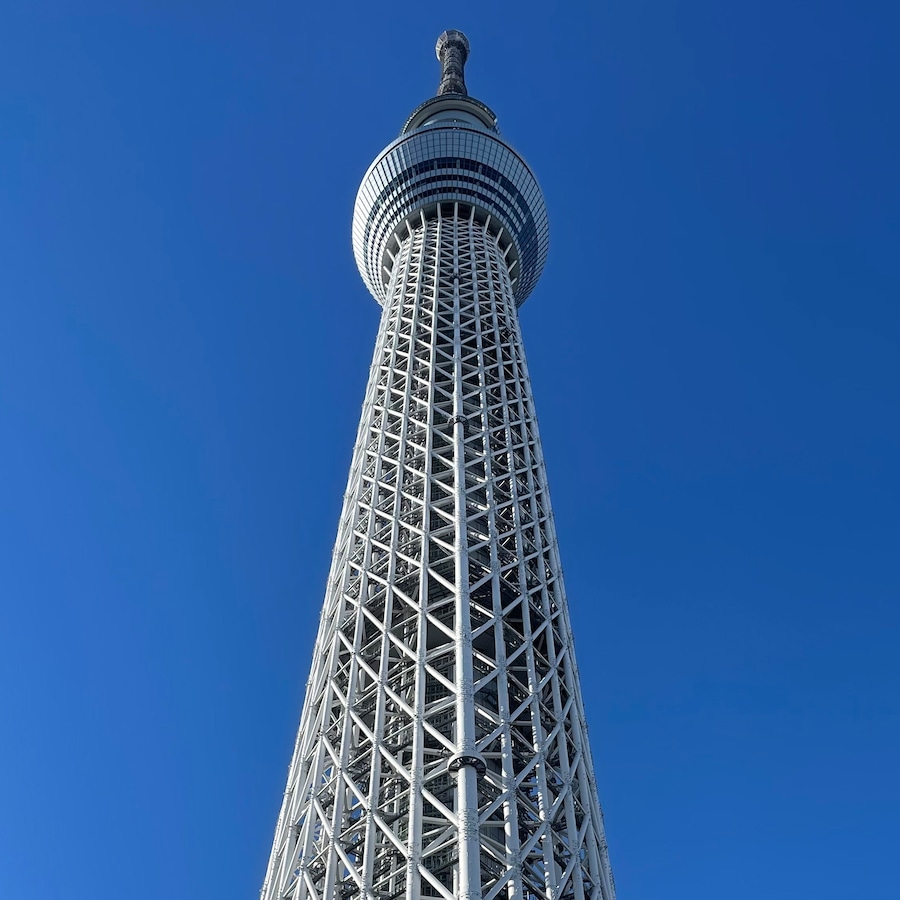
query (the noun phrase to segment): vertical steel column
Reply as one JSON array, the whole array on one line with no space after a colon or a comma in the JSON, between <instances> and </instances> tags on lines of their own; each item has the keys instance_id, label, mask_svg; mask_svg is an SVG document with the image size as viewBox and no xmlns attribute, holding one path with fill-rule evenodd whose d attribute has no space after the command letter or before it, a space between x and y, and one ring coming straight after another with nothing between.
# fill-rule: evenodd
<instances>
[{"instance_id":1,"label":"vertical steel column","mask_svg":"<svg viewBox=\"0 0 900 900\"><path fill-rule=\"evenodd\" d=\"M456 625L455 655L457 754L449 765L456 770L459 855L459 900L481 900L480 843L475 728L475 713L472 668L472 634L469 598L468 549L466 505L466 419L463 401L460 279L460 245L458 207L449 221L439 218L442 250L445 241L452 246L453 259L452 272L441 271L438 279L446 281L452 278L454 330L453 360L454 376L453 410L454 416L453 442L455 493L455 548L454 553L456 601L455 607ZM443 263L445 255L438 251L438 259ZM445 236L449 224L451 233Z\"/></svg>"}]
</instances>

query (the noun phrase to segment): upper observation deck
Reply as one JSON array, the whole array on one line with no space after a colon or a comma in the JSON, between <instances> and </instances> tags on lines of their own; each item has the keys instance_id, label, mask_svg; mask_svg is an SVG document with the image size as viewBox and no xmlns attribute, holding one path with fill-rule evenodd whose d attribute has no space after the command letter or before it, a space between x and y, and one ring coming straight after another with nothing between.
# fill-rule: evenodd
<instances>
[{"instance_id":1,"label":"upper observation deck","mask_svg":"<svg viewBox=\"0 0 900 900\"><path fill-rule=\"evenodd\" d=\"M469 42L460 31L444 31L435 47L443 69L438 94L420 105L410 116L398 137L383 150L369 168L360 185L354 209L352 235L355 259L364 282L379 304L385 300L395 254L410 225L435 214L439 203L456 202L473 211L477 219L489 222L505 250L517 303L521 304L532 291L543 269L549 242L548 216L540 188L528 165L498 133L495 115L486 105L468 96L464 78L464 65L469 53Z\"/></svg>"}]
</instances>

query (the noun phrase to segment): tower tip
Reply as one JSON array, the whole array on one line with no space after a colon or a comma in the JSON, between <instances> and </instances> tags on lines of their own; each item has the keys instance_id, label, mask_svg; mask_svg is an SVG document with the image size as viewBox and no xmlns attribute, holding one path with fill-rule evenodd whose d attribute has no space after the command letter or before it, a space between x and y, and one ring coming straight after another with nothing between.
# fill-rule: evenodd
<instances>
[{"instance_id":1,"label":"tower tip","mask_svg":"<svg viewBox=\"0 0 900 900\"><path fill-rule=\"evenodd\" d=\"M467 96L464 74L464 66L469 54L470 48L469 42L465 34L457 30L447 30L440 35L436 44L436 54L442 66L442 73L437 95L452 93Z\"/></svg>"}]
</instances>

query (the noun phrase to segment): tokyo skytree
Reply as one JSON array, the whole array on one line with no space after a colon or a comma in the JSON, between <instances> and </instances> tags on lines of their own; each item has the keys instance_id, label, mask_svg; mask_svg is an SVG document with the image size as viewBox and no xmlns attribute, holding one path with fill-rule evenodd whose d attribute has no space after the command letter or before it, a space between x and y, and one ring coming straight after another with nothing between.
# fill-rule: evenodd
<instances>
[{"instance_id":1,"label":"tokyo skytree","mask_svg":"<svg viewBox=\"0 0 900 900\"><path fill-rule=\"evenodd\" d=\"M614 900L615 893L597 793L544 465L517 311L541 275L548 248L548 220L542 194L532 171L499 133L493 111L468 95L463 73L470 46L462 32L446 31L436 42L442 73L437 95L415 108L399 135L371 164L360 185L353 216L353 249L362 280L383 309L298 734L261 896L262 900Z\"/></svg>"}]
</instances>

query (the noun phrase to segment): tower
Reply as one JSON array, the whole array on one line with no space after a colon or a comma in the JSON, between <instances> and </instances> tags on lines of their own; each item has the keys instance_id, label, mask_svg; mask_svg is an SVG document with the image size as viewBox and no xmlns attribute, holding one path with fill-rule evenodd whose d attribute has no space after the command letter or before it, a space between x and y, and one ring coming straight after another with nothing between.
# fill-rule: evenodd
<instances>
[{"instance_id":1,"label":"tower","mask_svg":"<svg viewBox=\"0 0 900 900\"><path fill-rule=\"evenodd\" d=\"M548 223L541 191L528 166L500 136L493 111L467 94L463 71L470 47L462 32L446 31L436 44L443 71L437 96L420 105L362 178L353 216L353 249L362 278L383 309L294 753L261 900L420 900L615 900L596 788L545 472L517 313L541 273L548 247Z\"/></svg>"}]
</instances>

